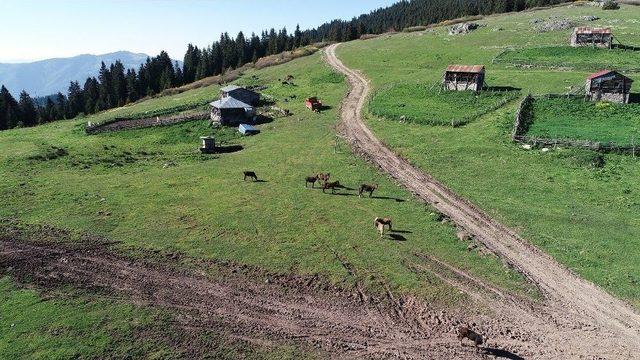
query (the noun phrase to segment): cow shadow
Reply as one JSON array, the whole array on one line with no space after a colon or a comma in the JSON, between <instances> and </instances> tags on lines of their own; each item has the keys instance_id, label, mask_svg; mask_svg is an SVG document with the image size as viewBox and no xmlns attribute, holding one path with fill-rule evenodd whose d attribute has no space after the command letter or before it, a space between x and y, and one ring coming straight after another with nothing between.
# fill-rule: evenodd
<instances>
[{"instance_id":1,"label":"cow shadow","mask_svg":"<svg viewBox=\"0 0 640 360\"><path fill-rule=\"evenodd\" d=\"M386 200L393 200L397 202L405 202L406 200L404 199L392 197L382 196L372 196L371 199Z\"/></svg>"},{"instance_id":2,"label":"cow shadow","mask_svg":"<svg viewBox=\"0 0 640 360\"><path fill-rule=\"evenodd\" d=\"M404 235L394 232L392 232L387 234L388 238L391 240L399 242L405 242L408 240Z\"/></svg>"},{"instance_id":3,"label":"cow shadow","mask_svg":"<svg viewBox=\"0 0 640 360\"><path fill-rule=\"evenodd\" d=\"M509 351L495 348L484 347L483 350L484 352L497 358L503 358L513 360L524 360L524 358L520 356Z\"/></svg>"}]
</instances>

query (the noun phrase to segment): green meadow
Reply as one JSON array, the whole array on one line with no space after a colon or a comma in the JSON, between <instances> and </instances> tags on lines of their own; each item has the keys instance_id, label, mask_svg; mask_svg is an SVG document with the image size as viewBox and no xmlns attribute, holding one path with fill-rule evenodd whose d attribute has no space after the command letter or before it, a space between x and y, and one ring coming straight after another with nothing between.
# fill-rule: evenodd
<instances>
[{"instance_id":1,"label":"green meadow","mask_svg":"<svg viewBox=\"0 0 640 360\"><path fill-rule=\"evenodd\" d=\"M513 102L464 126L454 128L393 121L377 116L372 104L369 108L368 123L378 137L405 157L501 221L517 230L522 236L543 249L587 279L591 280L618 296L640 307L640 200L640 164L637 158L617 154L598 155L570 149L562 149L545 153L538 150L527 151L509 140L518 101ZM449 36L445 27L420 32L387 35L371 40L350 42L337 49L346 66L362 70L371 80L375 92L397 84L429 83L438 82L448 64L486 64L488 85L520 88L523 94L563 93L582 86L589 71L560 68L517 68L503 64L492 64L492 59L507 49L567 45L571 30L537 33L529 21L536 18L547 19L553 16L571 19L579 23L583 15L597 15L602 19L588 25L609 26L629 45L640 44L639 18L640 7L625 6L619 11L605 11L589 6L575 6L485 18L478 22L488 25L466 35ZM532 131L551 131L563 127L568 136L595 136L605 139L627 140L638 130L634 111L618 115L616 107L605 109L607 120L580 121L582 114L595 109L586 106L574 116L569 116L575 109L548 104L544 117ZM406 97L387 99L389 104L402 104ZM639 73L627 73L632 79L640 80ZM597 166L592 166L592 159L602 157ZM612 127L613 121L626 118ZM465 95L461 94L461 103L465 104ZM638 92L637 83L632 90Z\"/></svg>"},{"instance_id":2,"label":"green meadow","mask_svg":"<svg viewBox=\"0 0 640 360\"><path fill-rule=\"evenodd\" d=\"M534 100L532 111L532 122L527 132L527 136L542 138L561 139L584 140L615 144L624 146L637 144L640 134L640 104L618 104L603 102L597 103L574 98L540 98Z\"/></svg>"},{"instance_id":3,"label":"green meadow","mask_svg":"<svg viewBox=\"0 0 640 360\"><path fill-rule=\"evenodd\" d=\"M548 47L541 47L514 49L510 49L497 56L494 62L498 64L505 64L521 66L552 67L556 67L569 68L577 70L593 71L594 72L614 66L616 70L625 71L640 71L640 50L634 50L618 48L608 49L604 49L589 47L553 46Z\"/></svg>"}]
</instances>

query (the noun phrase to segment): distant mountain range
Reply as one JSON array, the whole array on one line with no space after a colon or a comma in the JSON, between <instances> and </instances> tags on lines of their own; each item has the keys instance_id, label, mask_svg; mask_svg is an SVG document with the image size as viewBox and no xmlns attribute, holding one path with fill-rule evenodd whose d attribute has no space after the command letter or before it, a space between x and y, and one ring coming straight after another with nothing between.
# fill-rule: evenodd
<instances>
[{"instance_id":1,"label":"distant mountain range","mask_svg":"<svg viewBox=\"0 0 640 360\"><path fill-rule=\"evenodd\" d=\"M108 66L119 59L127 69L132 68L136 69L147 60L148 55L140 53L135 53L124 51L111 53L100 55L80 55L75 57L50 59L28 63L0 63L0 84L5 85L14 96L18 96L21 91L26 90L32 97L50 95L59 92L66 94L70 81L79 81L81 87L88 76L97 76L102 62Z\"/></svg>"}]
</instances>

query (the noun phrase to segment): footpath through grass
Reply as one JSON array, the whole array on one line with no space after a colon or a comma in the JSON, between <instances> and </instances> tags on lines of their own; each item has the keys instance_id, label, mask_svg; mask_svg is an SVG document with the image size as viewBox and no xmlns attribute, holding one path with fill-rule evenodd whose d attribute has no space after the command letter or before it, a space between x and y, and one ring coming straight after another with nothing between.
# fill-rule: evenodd
<instances>
[{"instance_id":1,"label":"footpath through grass","mask_svg":"<svg viewBox=\"0 0 640 360\"><path fill-rule=\"evenodd\" d=\"M377 136L399 153L498 219L584 277L620 297L640 307L640 182L640 162L631 156L607 154L593 166L593 157L574 150L562 150L547 152L527 151L509 140L517 105L512 104L461 127L436 127L393 121L379 121L378 117L371 115L368 123ZM582 16L595 14L602 17L601 24L610 24L631 43L638 39L640 8L625 6L620 11L606 12L587 6L574 6L534 12L491 17L482 21L488 25L467 35L449 36L445 28L423 33L400 34L345 44L338 49L338 55L348 67L361 70L370 78L375 91L397 83L413 84L417 78L437 82L448 63L487 64L487 82L494 86L512 86L534 94L563 93L572 85L583 83L587 72L540 69L512 69L499 64L492 65L490 61L506 47L532 47L550 44L566 44L570 30L538 34L531 29L530 19L556 16L576 19ZM627 127L614 131L622 138L636 130ZM388 101L399 104L406 100L398 97ZM602 123L604 129L611 126L613 120ZM549 111L562 114L562 110L550 107ZM587 125L582 131L592 132Z\"/></svg>"},{"instance_id":2,"label":"footpath through grass","mask_svg":"<svg viewBox=\"0 0 640 360\"><path fill-rule=\"evenodd\" d=\"M611 142L623 146L637 144L640 139L640 104L620 104L588 102L583 99L565 98L539 98L534 100L533 107L533 119L526 135L540 138L584 140L607 143Z\"/></svg>"}]
</instances>

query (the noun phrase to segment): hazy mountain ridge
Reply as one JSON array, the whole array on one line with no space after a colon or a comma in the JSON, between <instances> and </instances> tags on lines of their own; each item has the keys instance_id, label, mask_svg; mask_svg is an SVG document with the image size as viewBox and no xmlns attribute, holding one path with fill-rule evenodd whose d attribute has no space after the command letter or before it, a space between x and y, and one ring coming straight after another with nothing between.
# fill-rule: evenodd
<instances>
[{"instance_id":1,"label":"hazy mountain ridge","mask_svg":"<svg viewBox=\"0 0 640 360\"><path fill-rule=\"evenodd\" d=\"M147 54L124 51L120 51L112 53L97 55L84 54L68 58L56 58L27 63L0 63L0 84L5 85L15 97L24 89L33 96L45 96L59 92L66 93L70 81L79 81L81 87L88 76L97 76L102 61L109 65L120 59L126 68L133 68L137 70L140 65L145 62L148 56Z\"/></svg>"}]
</instances>

